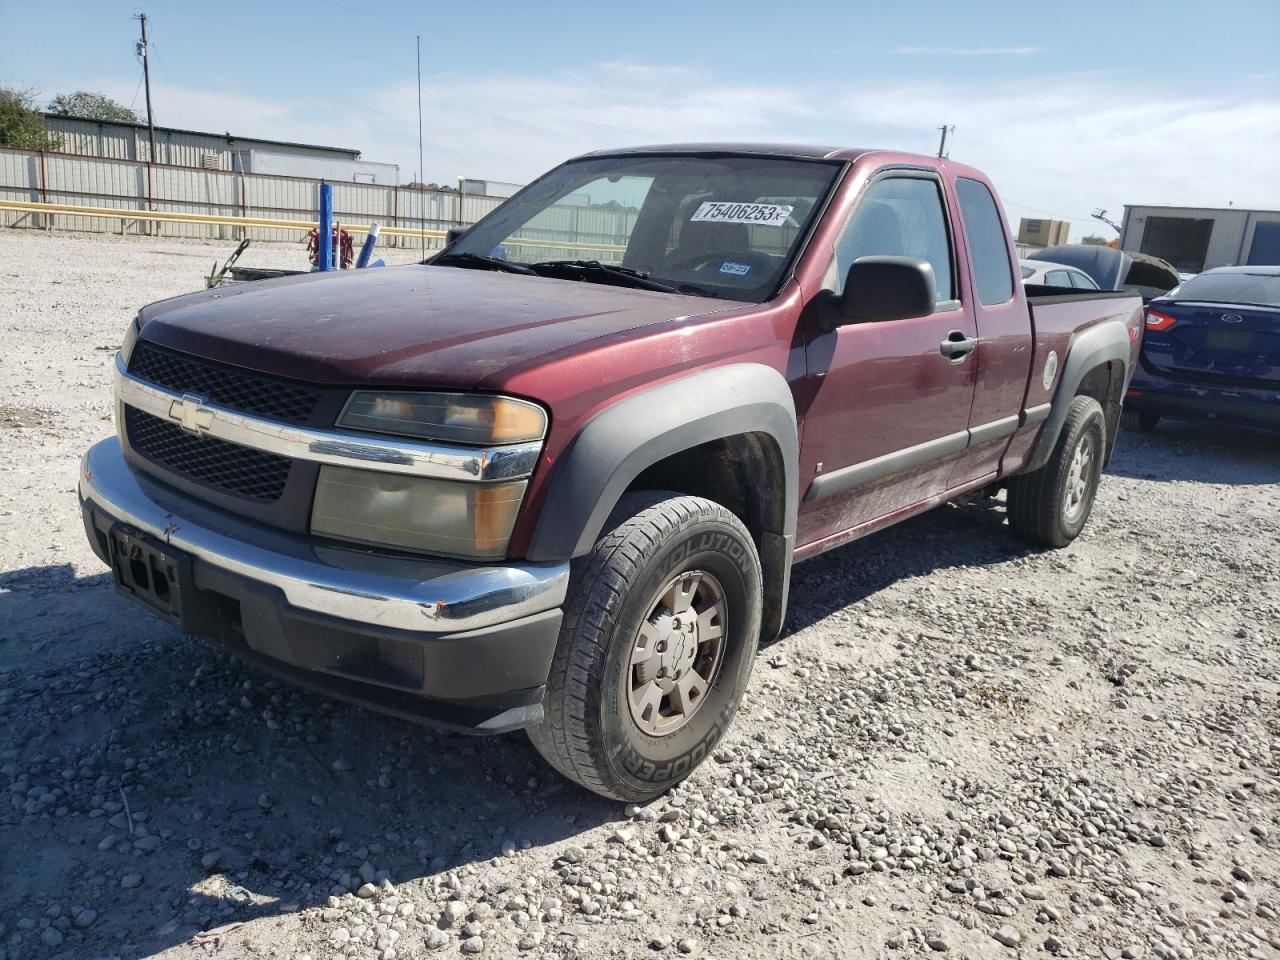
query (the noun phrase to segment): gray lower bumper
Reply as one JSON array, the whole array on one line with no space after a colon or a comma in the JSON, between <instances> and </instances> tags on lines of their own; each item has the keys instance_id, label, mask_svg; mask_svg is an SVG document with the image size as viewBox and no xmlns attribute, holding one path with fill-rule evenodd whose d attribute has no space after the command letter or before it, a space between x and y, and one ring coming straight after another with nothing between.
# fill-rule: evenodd
<instances>
[{"instance_id":1,"label":"gray lower bumper","mask_svg":"<svg viewBox=\"0 0 1280 960\"><path fill-rule=\"evenodd\" d=\"M384 555L323 544L312 539L251 523L190 499L128 468L115 437L96 444L83 458L79 488L87 530L96 552L110 563L108 539L117 528L142 535L191 560L191 584L198 625L183 623L190 632L210 635L235 651L299 682L400 715L459 728L495 732L523 725L540 717L541 692L553 654L568 580L568 563L483 565Z\"/></svg>"}]
</instances>

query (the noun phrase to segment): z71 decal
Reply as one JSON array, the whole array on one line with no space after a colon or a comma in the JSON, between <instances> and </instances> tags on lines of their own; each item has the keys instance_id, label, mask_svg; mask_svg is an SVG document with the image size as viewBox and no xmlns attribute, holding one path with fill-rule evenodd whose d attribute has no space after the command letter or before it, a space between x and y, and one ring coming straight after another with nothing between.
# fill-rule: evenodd
<instances>
[{"instance_id":1,"label":"z71 decal","mask_svg":"<svg viewBox=\"0 0 1280 960\"><path fill-rule=\"evenodd\" d=\"M724 223L782 227L794 208L790 205L784 205L757 203L721 202L708 201L701 204L690 218L691 222Z\"/></svg>"}]
</instances>

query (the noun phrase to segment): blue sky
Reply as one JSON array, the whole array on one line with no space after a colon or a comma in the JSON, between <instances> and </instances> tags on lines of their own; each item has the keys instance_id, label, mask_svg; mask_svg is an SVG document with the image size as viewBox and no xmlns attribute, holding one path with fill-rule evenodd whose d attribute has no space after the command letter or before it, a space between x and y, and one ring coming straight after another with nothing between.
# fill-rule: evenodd
<instances>
[{"instance_id":1,"label":"blue sky","mask_svg":"<svg viewBox=\"0 0 1280 960\"><path fill-rule=\"evenodd\" d=\"M48 0L37 3L0 0L0 82L32 87L43 97L85 86L142 107L132 13L147 10L153 39L153 104L160 124L357 147L369 159L399 163L406 182L418 169L414 35L422 38L426 180L449 181L458 175L524 181L573 153L599 147L693 139L787 140L934 151L940 122L955 124L950 156L981 167L995 179L1011 215L1060 215L1072 219L1075 239L1101 226L1086 219L1096 206L1118 218L1125 203L1280 206L1280 2L1078 2L1052 5L998 0L896 3L651 1L639 6L579 2L452 4L384 0L368 11L333 0L302 2Z\"/></svg>"}]
</instances>

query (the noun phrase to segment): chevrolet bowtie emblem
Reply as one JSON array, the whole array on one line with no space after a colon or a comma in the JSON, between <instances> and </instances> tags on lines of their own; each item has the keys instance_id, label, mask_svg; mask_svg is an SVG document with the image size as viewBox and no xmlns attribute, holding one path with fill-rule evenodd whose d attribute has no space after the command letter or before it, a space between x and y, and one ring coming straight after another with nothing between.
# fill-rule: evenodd
<instances>
[{"instance_id":1,"label":"chevrolet bowtie emblem","mask_svg":"<svg viewBox=\"0 0 1280 960\"><path fill-rule=\"evenodd\" d=\"M199 434L207 431L211 428L214 416L213 410L205 406L203 398L190 394L185 394L181 400L172 401L169 413L170 418L178 422L183 430L192 434Z\"/></svg>"}]
</instances>

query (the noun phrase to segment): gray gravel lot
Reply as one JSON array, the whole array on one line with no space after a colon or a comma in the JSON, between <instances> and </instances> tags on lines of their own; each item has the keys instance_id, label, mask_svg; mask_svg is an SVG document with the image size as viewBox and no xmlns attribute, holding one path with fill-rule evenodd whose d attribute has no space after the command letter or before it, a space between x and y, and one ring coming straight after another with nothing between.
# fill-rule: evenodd
<instances>
[{"instance_id":1,"label":"gray gravel lot","mask_svg":"<svg viewBox=\"0 0 1280 960\"><path fill-rule=\"evenodd\" d=\"M108 369L122 330L141 303L191 290L231 245L0 231L0 960L55 957L557 957L959 957L1280 958L1280 445L1275 437L1169 423L1150 436L1123 435L1084 537L1062 552L1033 552L1007 535L998 503L945 508L797 567L786 636L761 651L742 713L716 756L671 795L641 810L599 800L555 778L520 735L482 740L437 733L298 690L170 629L119 598L85 542L74 491L79 453L112 430ZM255 246L245 263L301 267L300 246Z\"/></svg>"}]
</instances>

